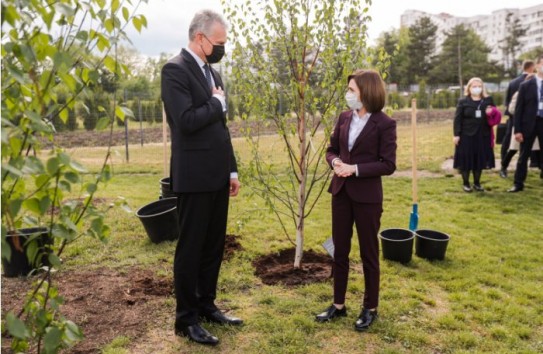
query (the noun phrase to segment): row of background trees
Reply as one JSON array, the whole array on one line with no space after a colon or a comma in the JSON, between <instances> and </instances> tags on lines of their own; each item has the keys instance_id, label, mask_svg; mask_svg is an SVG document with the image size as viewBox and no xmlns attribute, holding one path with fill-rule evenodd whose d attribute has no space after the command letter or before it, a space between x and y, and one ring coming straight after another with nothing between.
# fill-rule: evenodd
<instances>
[{"instance_id":1,"label":"row of background trees","mask_svg":"<svg viewBox=\"0 0 543 354\"><path fill-rule=\"evenodd\" d=\"M422 17L410 27L384 32L378 40L377 46L383 48L392 57L387 79L387 83L395 83L402 87L407 87L412 84L423 82L431 86L448 85L457 85L461 87L472 77L480 77L486 82L498 83L517 76L522 59L535 59L538 55L543 54L543 46L529 52L523 52L520 38L526 34L527 28L522 26L519 19L513 17L511 12L506 18L507 35L500 43L500 49L506 59L504 65L488 59L491 49L475 31L462 25L457 25L447 33L440 52L436 52L436 39L438 27L433 23L429 17Z\"/></svg>"},{"instance_id":2,"label":"row of background trees","mask_svg":"<svg viewBox=\"0 0 543 354\"><path fill-rule=\"evenodd\" d=\"M429 17L422 17L411 27L382 32L373 50L382 49L390 58L390 64L385 74L385 81L390 85L388 103L392 108L399 109L407 107L412 98L417 98L419 108L453 108L461 92L460 87L472 77L481 77L485 82L499 84L516 76L522 60L543 54L543 46L529 52L523 52L519 38L525 35L527 29L510 14L506 19L509 32L502 42L500 47L506 59L503 65L489 59L490 48L474 30L459 24L447 33L440 52L436 52L436 44L437 27ZM119 103L131 109L135 115L129 119L151 123L162 121L162 112L160 96L160 69L169 58L169 54L163 53L157 58L145 58L133 48L119 47L119 60L126 64L133 74L129 77L119 77L113 81L109 72L104 69L99 87L72 110L66 123L56 120L55 125L57 131L82 129L94 130L101 114L108 110L114 92L116 90ZM229 119L246 115L243 99L235 95L235 80L225 75L229 88ZM498 86L500 89L492 93L497 104L503 103L503 87ZM378 59L374 59L373 66L378 66ZM457 89L453 91L448 90L451 86ZM118 125L125 124L118 120ZM282 101L277 103L286 105Z\"/></svg>"}]
</instances>

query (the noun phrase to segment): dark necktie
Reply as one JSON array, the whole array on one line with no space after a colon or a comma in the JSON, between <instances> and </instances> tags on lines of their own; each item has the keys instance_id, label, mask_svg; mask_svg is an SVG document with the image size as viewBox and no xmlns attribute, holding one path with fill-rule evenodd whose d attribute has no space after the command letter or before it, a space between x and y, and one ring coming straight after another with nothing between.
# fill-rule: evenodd
<instances>
[{"instance_id":1,"label":"dark necktie","mask_svg":"<svg viewBox=\"0 0 543 354\"><path fill-rule=\"evenodd\" d=\"M203 66L204 68L206 80L208 84L208 85L211 89L212 85L211 74L210 69L208 64L206 64Z\"/></svg>"}]
</instances>

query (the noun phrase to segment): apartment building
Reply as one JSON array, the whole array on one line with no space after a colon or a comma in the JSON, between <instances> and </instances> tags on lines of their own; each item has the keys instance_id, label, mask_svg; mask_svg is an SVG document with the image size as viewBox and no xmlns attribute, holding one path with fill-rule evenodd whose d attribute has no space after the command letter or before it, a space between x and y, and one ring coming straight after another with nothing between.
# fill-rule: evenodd
<instances>
[{"instance_id":1,"label":"apartment building","mask_svg":"<svg viewBox=\"0 0 543 354\"><path fill-rule=\"evenodd\" d=\"M517 8L508 8L496 10L487 15L480 15L468 17L458 17L446 13L432 14L417 10L408 10L403 13L401 17L401 27L409 27L416 23L421 17L429 17L438 28L436 39L436 50L439 51L446 37L446 33L459 24L463 24L467 27L472 28L485 42L492 50L489 56L490 60L495 60L507 67L511 65L508 59L501 48L503 45L502 41L509 33L507 22L507 16L511 13L511 20L513 21L518 18L523 26L527 28L527 34L519 39L522 44L521 53L526 52L532 49L543 46L543 4L521 9Z\"/></svg>"}]
</instances>

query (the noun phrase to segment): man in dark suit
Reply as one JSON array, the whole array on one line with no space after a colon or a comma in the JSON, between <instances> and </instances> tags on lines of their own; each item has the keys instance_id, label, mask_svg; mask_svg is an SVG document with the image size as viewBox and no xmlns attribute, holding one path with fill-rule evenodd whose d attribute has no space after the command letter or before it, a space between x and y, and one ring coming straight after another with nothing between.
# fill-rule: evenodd
<instances>
[{"instance_id":1,"label":"man in dark suit","mask_svg":"<svg viewBox=\"0 0 543 354\"><path fill-rule=\"evenodd\" d=\"M241 325L243 320L227 316L219 310L215 304L217 282L224 250L229 196L237 196L240 186L237 175L237 166L226 121L226 103L223 83L218 73L208 65L220 61L224 53L224 45L227 39L226 24L223 18L213 11L205 10L196 14L189 27L189 45L178 55L167 62L162 69L161 93L171 134L170 188L178 195L178 210L180 233L174 260L174 276L176 304L175 332L201 344L216 345L219 340L200 325L201 319L221 324Z\"/></svg>"},{"instance_id":2,"label":"man in dark suit","mask_svg":"<svg viewBox=\"0 0 543 354\"><path fill-rule=\"evenodd\" d=\"M522 65L523 69L523 73L510 82L507 88L505 102L505 115L509 116L506 125L506 130L501 148L501 166L500 175L503 179L507 177L507 169L511 160L516 153L516 150L509 150L510 142L511 142L514 117L508 109L513 96L518 90L521 83L525 80L526 76L534 71L535 63L531 60L525 60Z\"/></svg>"},{"instance_id":3,"label":"man in dark suit","mask_svg":"<svg viewBox=\"0 0 543 354\"><path fill-rule=\"evenodd\" d=\"M538 58L536 65L537 72L536 76L522 83L519 88L515 113L514 125L515 133L515 138L520 144L520 155L517 164L513 187L507 191L512 192L518 192L523 190L528 168L528 160L536 136L539 141L543 141L543 55Z\"/></svg>"}]
</instances>

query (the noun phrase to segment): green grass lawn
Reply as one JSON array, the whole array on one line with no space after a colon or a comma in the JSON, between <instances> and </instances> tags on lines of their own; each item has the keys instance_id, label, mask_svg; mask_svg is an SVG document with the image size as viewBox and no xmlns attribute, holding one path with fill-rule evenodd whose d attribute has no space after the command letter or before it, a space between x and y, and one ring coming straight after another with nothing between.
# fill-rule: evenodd
<instances>
[{"instance_id":1,"label":"green grass lawn","mask_svg":"<svg viewBox=\"0 0 543 354\"><path fill-rule=\"evenodd\" d=\"M505 192L513 181L500 178L496 171L484 171L482 180L486 193L463 193L459 175L441 171L442 162L453 153L451 122L419 125L419 168L439 173L439 177L420 177L419 182L419 228L428 228L448 233L451 237L445 260L432 262L416 257L406 266L382 259L380 318L368 333L357 333L352 329L364 291L356 237L351 252L353 267L350 277L347 297L348 317L329 324L316 323L313 316L332 302L332 281L294 288L264 285L253 273L252 260L259 256L291 246L277 222L259 198L250 193L250 182L244 177L241 194L231 200L228 232L239 235L244 250L222 265L218 304L246 320L243 328L226 328L214 325L206 326L222 340L218 348L206 348L175 337L173 331L175 301L172 297L165 302L164 311L157 315L162 324L159 328L149 326L147 336L131 340L121 336L103 350L107 353L461 353L485 352L494 353L542 353L543 348L543 182L536 171L531 171L524 192L511 195ZM63 256L65 269L111 267L121 271L130 265L153 269L157 275L172 276L172 264L175 242L152 244L136 216L114 208L107 215L113 234L106 245L87 239L73 244ZM163 169L162 146L148 145L143 147L132 147L130 165L123 161L122 146L114 162L114 179L96 195L110 200L123 195L133 210L158 198ZM407 228L411 209L411 178L384 177L385 198L382 228ZM325 253L321 244L331 233L330 196L325 192L306 223L305 248ZM398 126L398 169L410 169L410 126ZM93 171L97 169L104 149L74 149L71 153ZM244 140L240 139L233 142L242 163L249 157ZM278 152L277 137L266 137L268 150Z\"/></svg>"}]
</instances>

